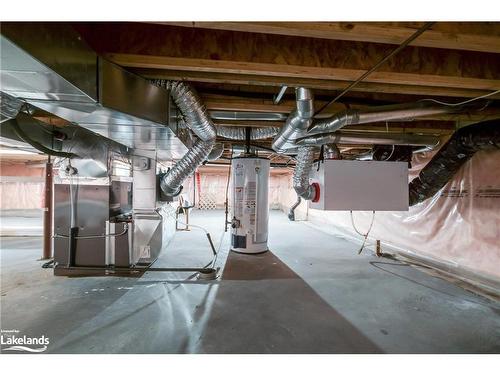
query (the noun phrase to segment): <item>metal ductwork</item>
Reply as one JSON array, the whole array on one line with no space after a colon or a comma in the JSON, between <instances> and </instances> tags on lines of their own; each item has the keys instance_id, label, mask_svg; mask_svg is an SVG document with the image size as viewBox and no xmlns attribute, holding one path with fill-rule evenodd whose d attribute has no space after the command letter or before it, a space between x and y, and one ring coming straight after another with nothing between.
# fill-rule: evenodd
<instances>
[{"instance_id":1,"label":"metal ductwork","mask_svg":"<svg viewBox=\"0 0 500 375\"><path fill-rule=\"evenodd\" d=\"M233 140L246 140L246 129L243 127L217 126L216 127L217 135L221 137ZM275 137L279 133L280 129L279 127L260 127L256 128L252 127L250 137L251 140L260 140Z\"/></svg>"},{"instance_id":2,"label":"metal ductwork","mask_svg":"<svg viewBox=\"0 0 500 375\"><path fill-rule=\"evenodd\" d=\"M214 161L220 158L222 155L224 151L224 144L222 143L216 143L207 157L207 160L210 161Z\"/></svg>"},{"instance_id":3,"label":"metal ductwork","mask_svg":"<svg viewBox=\"0 0 500 375\"><path fill-rule=\"evenodd\" d=\"M171 96L179 109L187 127L199 138L193 146L167 173L160 181L160 186L163 192L168 196L177 196L182 190L182 182L196 170L208 157L215 143L216 135L216 130L209 116L205 106L199 97L196 91L190 84L183 82L160 80L154 82L159 86L169 90Z\"/></svg>"},{"instance_id":4,"label":"metal ductwork","mask_svg":"<svg viewBox=\"0 0 500 375\"><path fill-rule=\"evenodd\" d=\"M317 151L317 147L300 147L296 159L296 164L293 176L293 186L298 196L306 200L310 200L314 201L318 196L317 188L309 183L309 177L314 161L315 152Z\"/></svg>"},{"instance_id":5,"label":"metal ductwork","mask_svg":"<svg viewBox=\"0 0 500 375\"><path fill-rule=\"evenodd\" d=\"M349 144L366 144L389 145L423 146L431 150L437 147L440 143L440 137L431 135L412 134L406 133L376 132L342 131L338 131L331 133L314 135L301 138L294 143L299 146L317 146L340 143Z\"/></svg>"},{"instance_id":6,"label":"metal ductwork","mask_svg":"<svg viewBox=\"0 0 500 375\"><path fill-rule=\"evenodd\" d=\"M298 87L300 88L296 88L296 108L288 117L285 124L273 141L272 147L276 152L281 153L291 152L293 153L297 151L295 140L304 135L308 128L311 126L314 112L313 97L312 91L306 88Z\"/></svg>"},{"instance_id":7,"label":"metal ductwork","mask_svg":"<svg viewBox=\"0 0 500 375\"><path fill-rule=\"evenodd\" d=\"M422 202L433 196L452 179L455 174L465 162L469 160L477 151L494 149L500 150L500 120L491 120L464 127L455 132L451 138L442 147L434 156L428 164L423 168L418 176L409 184L409 204L412 205Z\"/></svg>"},{"instance_id":8,"label":"metal ductwork","mask_svg":"<svg viewBox=\"0 0 500 375\"><path fill-rule=\"evenodd\" d=\"M3 92L0 92L0 123L16 118L16 117L24 103L24 102L14 97Z\"/></svg>"},{"instance_id":9,"label":"metal ductwork","mask_svg":"<svg viewBox=\"0 0 500 375\"><path fill-rule=\"evenodd\" d=\"M62 23L27 23L2 23L0 42L0 66L2 101L4 107L4 94L73 123L77 125L135 150L157 150L157 159L164 160L181 157L186 151L186 147L176 135L177 127L174 119L170 117L170 100L167 92L151 84L145 79L129 72L99 56L84 42L82 37L70 25ZM11 113L15 114L16 106Z\"/></svg>"},{"instance_id":10,"label":"metal ductwork","mask_svg":"<svg viewBox=\"0 0 500 375\"><path fill-rule=\"evenodd\" d=\"M367 109L349 109L338 113L328 118L315 121L309 130L307 135L330 133L338 130L348 125L364 124L397 120L410 120L421 117L434 115L456 113L463 112L465 108L476 109L480 108L475 104L467 106L452 106L440 104L433 101L422 100L418 102L383 106Z\"/></svg>"}]
</instances>

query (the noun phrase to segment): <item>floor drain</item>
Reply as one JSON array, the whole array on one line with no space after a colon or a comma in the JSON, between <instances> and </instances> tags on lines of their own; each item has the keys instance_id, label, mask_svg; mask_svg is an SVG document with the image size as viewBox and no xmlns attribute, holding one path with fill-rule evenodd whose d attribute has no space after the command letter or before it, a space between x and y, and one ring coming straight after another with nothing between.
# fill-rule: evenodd
<instances>
[{"instance_id":1,"label":"floor drain","mask_svg":"<svg viewBox=\"0 0 500 375\"><path fill-rule=\"evenodd\" d=\"M208 268L198 271L198 279L203 280L215 280L217 276L217 271L213 268Z\"/></svg>"}]
</instances>

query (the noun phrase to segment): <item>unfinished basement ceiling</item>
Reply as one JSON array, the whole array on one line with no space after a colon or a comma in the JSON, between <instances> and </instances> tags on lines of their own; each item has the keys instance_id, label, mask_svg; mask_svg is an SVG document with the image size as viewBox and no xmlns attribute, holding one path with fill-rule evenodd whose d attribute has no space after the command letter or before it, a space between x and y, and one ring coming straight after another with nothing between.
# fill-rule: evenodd
<instances>
[{"instance_id":1,"label":"unfinished basement ceiling","mask_svg":"<svg viewBox=\"0 0 500 375\"><path fill-rule=\"evenodd\" d=\"M348 22L319 23L269 22L199 22L117 23L77 23L73 24L89 45L106 58L130 71L150 79L189 80L198 91L209 111L214 114L214 124L246 127L282 126L285 118L295 106L294 86L304 86L313 89L315 96L315 110L321 108L422 26L420 22ZM399 52L333 104L316 114L317 118L326 117L348 108L367 108L372 106L416 101L428 98L455 103L490 93L500 88L500 29L496 23L456 23L436 22L410 45ZM456 114L444 114L424 117L417 120L349 126L348 130L365 132L372 131L406 132L419 134L450 135L457 127L500 117L500 94L488 97L488 105L480 110ZM287 87L279 102L274 101L283 86ZM254 113L255 120L243 114ZM269 142L260 142L264 146L269 147Z\"/></svg>"}]
</instances>

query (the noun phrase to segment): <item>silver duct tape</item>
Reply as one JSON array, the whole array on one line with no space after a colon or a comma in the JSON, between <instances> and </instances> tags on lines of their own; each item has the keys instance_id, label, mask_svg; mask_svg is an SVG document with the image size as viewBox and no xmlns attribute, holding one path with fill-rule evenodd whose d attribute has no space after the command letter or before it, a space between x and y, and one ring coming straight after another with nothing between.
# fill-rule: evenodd
<instances>
[{"instance_id":1,"label":"silver duct tape","mask_svg":"<svg viewBox=\"0 0 500 375\"><path fill-rule=\"evenodd\" d=\"M317 147L299 147L296 159L296 165L293 176L293 186L298 196L306 200L313 200L315 197L315 189L309 183L309 176L313 165L315 152L317 151Z\"/></svg>"},{"instance_id":2,"label":"silver duct tape","mask_svg":"<svg viewBox=\"0 0 500 375\"><path fill-rule=\"evenodd\" d=\"M16 118L20 110L24 103L24 102L7 94L3 92L0 92L1 96L0 97L0 116L1 114L0 120L1 122L6 121L10 119Z\"/></svg>"}]
</instances>

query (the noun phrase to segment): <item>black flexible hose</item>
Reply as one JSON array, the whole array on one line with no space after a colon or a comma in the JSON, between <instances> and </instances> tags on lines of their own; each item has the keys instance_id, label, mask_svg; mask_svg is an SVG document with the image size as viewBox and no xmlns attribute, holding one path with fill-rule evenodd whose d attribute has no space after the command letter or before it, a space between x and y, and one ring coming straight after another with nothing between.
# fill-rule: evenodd
<instances>
[{"instance_id":1,"label":"black flexible hose","mask_svg":"<svg viewBox=\"0 0 500 375\"><path fill-rule=\"evenodd\" d=\"M48 155L53 156L65 158L73 158L78 156L73 153L66 152L53 150L44 146L40 143L32 139L22 130L17 122L13 121L11 125L16 135L25 142L29 144L33 147L39 151Z\"/></svg>"},{"instance_id":2,"label":"black flexible hose","mask_svg":"<svg viewBox=\"0 0 500 375\"><path fill-rule=\"evenodd\" d=\"M422 202L436 194L452 178L465 162L469 160L476 152L481 150L500 149L500 120L491 120L464 127L455 132L445 145L444 144L431 160L421 171L418 177L411 181L409 188L409 202L410 206Z\"/></svg>"}]
</instances>

